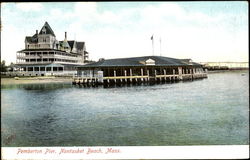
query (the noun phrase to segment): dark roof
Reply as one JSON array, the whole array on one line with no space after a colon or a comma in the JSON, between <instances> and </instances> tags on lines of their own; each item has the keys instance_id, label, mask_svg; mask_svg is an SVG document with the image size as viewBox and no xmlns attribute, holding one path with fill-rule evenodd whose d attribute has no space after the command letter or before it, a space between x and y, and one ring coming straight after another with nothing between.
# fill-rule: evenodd
<instances>
[{"instance_id":1,"label":"dark roof","mask_svg":"<svg viewBox=\"0 0 250 160\"><path fill-rule=\"evenodd\" d=\"M47 22L46 21L43 27L42 27L39 33L39 34L43 34L42 31L43 28L45 28L45 32L46 34L50 34L54 36L55 36L54 32L53 31Z\"/></svg>"},{"instance_id":2,"label":"dark roof","mask_svg":"<svg viewBox=\"0 0 250 160\"><path fill-rule=\"evenodd\" d=\"M73 48L73 46L75 41L68 41L68 43L71 48L72 50Z\"/></svg>"},{"instance_id":3,"label":"dark roof","mask_svg":"<svg viewBox=\"0 0 250 160\"><path fill-rule=\"evenodd\" d=\"M190 59L179 59L186 62L190 62L192 60Z\"/></svg>"},{"instance_id":4,"label":"dark roof","mask_svg":"<svg viewBox=\"0 0 250 160\"><path fill-rule=\"evenodd\" d=\"M32 37L28 36L25 37L25 40L29 43L37 43L38 42L38 38L37 34L34 34Z\"/></svg>"},{"instance_id":5,"label":"dark roof","mask_svg":"<svg viewBox=\"0 0 250 160\"><path fill-rule=\"evenodd\" d=\"M85 42L77 42L76 45L77 49L80 50L84 50L84 48Z\"/></svg>"},{"instance_id":6,"label":"dark roof","mask_svg":"<svg viewBox=\"0 0 250 160\"><path fill-rule=\"evenodd\" d=\"M160 56L145 56L141 57L124 58L101 60L97 62L87 64L81 67L87 67L85 68L92 67L107 67L126 66L144 66L146 65L145 62L150 59L154 60L155 62L154 66L184 66L191 65L196 66L200 66L202 65L194 62L189 62L189 63L184 60L184 61L181 59L172 58Z\"/></svg>"}]
</instances>

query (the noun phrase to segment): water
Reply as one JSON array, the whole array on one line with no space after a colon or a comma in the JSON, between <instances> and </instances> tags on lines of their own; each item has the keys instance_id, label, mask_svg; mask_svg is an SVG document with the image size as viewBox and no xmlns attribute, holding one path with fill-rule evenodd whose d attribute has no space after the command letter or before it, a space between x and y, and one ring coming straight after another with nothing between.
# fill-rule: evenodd
<instances>
[{"instance_id":1,"label":"water","mask_svg":"<svg viewBox=\"0 0 250 160\"><path fill-rule=\"evenodd\" d=\"M1 118L2 146L115 146L127 146L182 145L233 145L248 144L249 140L249 76L248 71L239 71L237 72L213 73L206 79L189 82L183 82L167 84L115 87L105 88L101 87L93 88L87 88L76 86L69 84L48 84L16 85L2 86L1 93Z\"/></svg>"}]
</instances>

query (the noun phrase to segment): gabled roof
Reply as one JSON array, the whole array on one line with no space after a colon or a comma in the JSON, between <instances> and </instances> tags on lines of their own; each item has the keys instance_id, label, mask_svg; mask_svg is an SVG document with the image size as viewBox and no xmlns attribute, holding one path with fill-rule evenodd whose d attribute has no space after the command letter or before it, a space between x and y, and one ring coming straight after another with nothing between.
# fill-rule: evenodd
<instances>
[{"instance_id":1,"label":"gabled roof","mask_svg":"<svg viewBox=\"0 0 250 160\"><path fill-rule=\"evenodd\" d=\"M68 42L69 41L64 41L66 40L62 41L59 41L59 45L62 47L65 47L70 48L71 47Z\"/></svg>"},{"instance_id":2,"label":"gabled roof","mask_svg":"<svg viewBox=\"0 0 250 160\"><path fill-rule=\"evenodd\" d=\"M74 43L76 41L72 40L74 41L68 41L68 43L71 48L72 49L73 49Z\"/></svg>"},{"instance_id":3,"label":"gabled roof","mask_svg":"<svg viewBox=\"0 0 250 160\"><path fill-rule=\"evenodd\" d=\"M45 33L47 34L51 34L51 35L55 36L55 35L49 24L46 22L45 23L43 27L42 27L39 33L39 35L43 34L42 30L45 29Z\"/></svg>"},{"instance_id":4,"label":"gabled roof","mask_svg":"<svg viewBox=\"0 0 250 160\"><path fill-rule=\"evenodd\" d=\"M76 48L79 50L84 50L85 42L77 42L76 44Z\"/></svg>"},{"instance_id":5,"label":"gabled roof","mask_svg":"<svg viewBox=\"0 0 250 160\"><path fill-rule=\"evenodd\" d=\"M155 61L155 66L187 66L191 65L196 66L200 66L202 65L194 62L191 62L188 64L180 59L166 57L160 56L145 56L141 57L123 58L122 58L102 60L93 63L87 64L81 67L107 67L126 66L144 66L148 64L144 63L146 64L140 63L144 61L145 62L150 59Z\"/></svg>"},{"instance_id":6,"label":"gabled roof","mask_svg":"<svg viewBox=\"0 0 250 160\"><path fill-rule=\"evenodd\" d=\"M38 41L37 33L36 35L35 33L32 37L28 36L25 37L25 40L29 43L37 43Z\"/></svg>"},{"instance_id":7,"label":"gabled roof","mask_svg":"<svg viewBox=\"0 0 250 160\"><path fill-rule=\"evenodd\" d=\"M69 46L70 46L72 50L75 42L76 44L77 51L78 50L83 50L85 45L85 42L78 42L74 40L70 40L72 41L67 41ZM65 42L64 41L60 41L58 42L62 45L61 46L65 45Z\"/></svg>"}]
</instances>

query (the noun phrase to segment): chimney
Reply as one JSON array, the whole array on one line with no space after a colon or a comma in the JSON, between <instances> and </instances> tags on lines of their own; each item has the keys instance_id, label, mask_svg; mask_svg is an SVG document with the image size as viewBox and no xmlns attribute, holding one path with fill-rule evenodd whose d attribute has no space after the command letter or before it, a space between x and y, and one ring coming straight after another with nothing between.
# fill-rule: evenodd
<instances>
[{"instance_id":1,"label":"chimney","mask_svg":"<svg viewBox=\"0 0 250 160\"><path fill-rule=\"evenodd\" d=\"M67 32L65 32L65 39L67 39Z\"/></svg>"},{"instance_id":2,"label":"chimney","mask_svg":"<svg viewBox=\"0 0 250 160\"><path fill-rule=\"evenodd\" d=\"M38 35L38 30L36 30L36 35Z\"/></svg>"}]
</instances>

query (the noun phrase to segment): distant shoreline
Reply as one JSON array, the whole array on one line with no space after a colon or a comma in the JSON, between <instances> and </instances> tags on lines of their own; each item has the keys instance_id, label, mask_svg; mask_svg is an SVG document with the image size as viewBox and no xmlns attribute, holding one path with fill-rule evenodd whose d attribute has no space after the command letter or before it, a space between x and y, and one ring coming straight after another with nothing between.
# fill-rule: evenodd
<instances>
[{"instance_id":1,"label":"distant shoreline","mask_svg":"<svg viewBox=\"0 0 250 160\"><path fill-rule=\"evenodd\" d=\"M218 70L208 70L208 73L216 73L229 72L236 72L245 71L249 71L249 68L245 68L243 69L232 69L222 70L224 69Z\"/></svg>"},{"instance_id":2,"label":"distant shoreline","mask_svg":"<svg viewBox=\"0 0 250 160\"><path fill-rule=\"evenodd\" d=\"M72 83L72 78L70 77L22 77L24 78L20 77L18 79L12 78L1 78L1 85L5 85L18 84L32 84L49 83Z\"/></svg>"}]
</instances>

